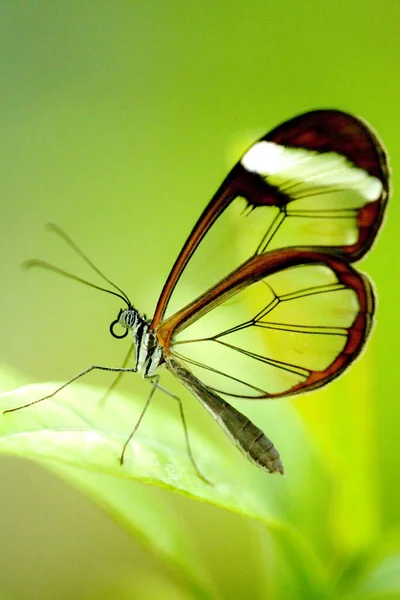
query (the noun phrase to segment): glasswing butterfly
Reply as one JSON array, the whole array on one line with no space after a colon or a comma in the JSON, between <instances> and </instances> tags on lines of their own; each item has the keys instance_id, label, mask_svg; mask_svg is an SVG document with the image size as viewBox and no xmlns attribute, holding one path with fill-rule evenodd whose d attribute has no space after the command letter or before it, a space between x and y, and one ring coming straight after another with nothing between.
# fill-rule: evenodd
<instances>
[{"instance_id":1,"label":"glasswing butterfly","mask_svg":"<svg viewBox=\"0 0 400 600\"><path fill-rule=\"evenodd\" d=\"M42 266L117 296L127 304L110 327L111 334L119 339L131 333L133 345L121 369L95 365L79 374L48 397L93 369L116 371L137 371L153 382L153 388L145 408L158 385L157 369L163 364L200 401L239 449L256 465L269 472L283 473L283 466L275 446L256 425L229 404L231 398L259 400L297 394L319 388L340 375L359 356L371 329L374 312L374 293L368 277L351 266L369 250L381 225L389 193L389 170L384 148L370 127L358 118L337 110L316 110L298 116L282 124L254 143L228 175L199 218L175 262L160 295L153 318L149 321L135 309L124 292L103 275L60 229L53 227L117 292L94 285L40 260L29 261L29 266ZM204 479L194 461L180 404L188 451L197 473ZM127 445L141 420L145 409L122 451L122 462ZM133 367L125 366L133 351Z\"/></svg>"}]
</instances>

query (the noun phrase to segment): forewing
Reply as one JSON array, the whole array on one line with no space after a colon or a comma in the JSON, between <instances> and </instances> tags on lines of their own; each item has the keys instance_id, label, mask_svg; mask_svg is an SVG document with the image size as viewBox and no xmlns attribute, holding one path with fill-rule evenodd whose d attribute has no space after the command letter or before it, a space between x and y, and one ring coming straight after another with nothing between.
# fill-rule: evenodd
<instances>
[{"instance_id":1,"label":"forewing","mask_svg":"<svg viewBox=\"0 0 400 600\"><path fill-rule=\"evenodd\" d=\"M312 249L276 250L253 258L229 277L162 324L157 331L160 342L167 353L182 362L208 387L226 397L263 398L292 394L317 388L339 375L359 354L371 328L374 306L372 288L366 276L356 271L343 259L325 251L318 252Z\"/></svg>"},{"instance_id":2,"label":"forewing","mask_svg":"<svg viewBox=\"0 0 400 600\"><path fill-rule=\"evenodd\" d=\"M369 249L381 224L388 195L388 168L384 149L369 125L354 116L335 110L321 110L304 114L284 123L253 144L229 174L201 216L178 257L161 294L152 324L155 329L163 319L168 303L168 315L172 314L228 275L249 259L278 248L309 246L328 249L342 255L349 262L357 260ZM179 278L181 283L171 297Z\"/></svg>"}]
</instances>

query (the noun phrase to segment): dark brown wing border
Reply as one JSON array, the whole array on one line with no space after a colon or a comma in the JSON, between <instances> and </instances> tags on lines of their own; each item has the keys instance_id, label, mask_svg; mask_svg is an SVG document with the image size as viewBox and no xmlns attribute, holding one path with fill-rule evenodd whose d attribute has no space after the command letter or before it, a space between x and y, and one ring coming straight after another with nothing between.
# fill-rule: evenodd
<instances>
[{"instance_id":1,"label":"dark brown wing border","mask_svg":"<svg viewBox=\"0 0 400 600\"><path fill-rule=\"evenodd\" d=\"M335 251L343 255L350 262L358 260L370 249L381 224L389 192L389 172L386 155L382 145L373 130L361 119L337 110L319 110L300 115L282 124L260 139L290 147L296 147L319 152L335 152L344 156L355 165L382 181L382 193L379 199L368 204L359 210L357 221L359 232L359 238L356 244L335 248ZM277 206L284 206L292 199L257 174L248 172L239 162L231 171L199 218L177 259L161 292L152 322L152 326L155 330L162 321L170 297L185 267L206 233L234 198L242 195L252 207L264 205Z\"/></svg>"},{"instance_id":2,"label":"dark brown wing border","mask_svg":"<svg viewBox=\"0 0 400 600\"><path fill-rule=\"evenodd\" d=\"M163 322L156 330L159 341L167 355L174 336L217 306L246 287L260 280L265 277L291 267L306 265L320 265L329 267L336 275L339 282L356 293L359 306L358 314L348 331L347 341L342 351L324 371L311 371L306 380L296 385L283 393L260 395L259 398L276 397L291 395L301 392L313 390L324 385L342 373L360 353L371 329L374 311L374 297L371 283L367 277L350 266L340 255L325 251L318 251L312 248L273 250L266 254L252 258L222 281L183 309Z\"/></svg>"}]
</instances>

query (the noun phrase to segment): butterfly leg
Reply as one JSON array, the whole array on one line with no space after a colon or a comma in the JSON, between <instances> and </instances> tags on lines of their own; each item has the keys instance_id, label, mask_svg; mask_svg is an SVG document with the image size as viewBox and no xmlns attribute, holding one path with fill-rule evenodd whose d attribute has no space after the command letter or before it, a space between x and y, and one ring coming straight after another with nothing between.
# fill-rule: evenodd
<instances>
[{"instance_id":1,"label":"butterfly leg","mask_svg":"<svg viewBox=\"0 0 400 600\"><path fill-rule=\"evenodd\" d=\"M201 472L197 465L192 451L185 417L181 399L167 390L159 384L160 375L155 375L150 381L152 388L148 398L136 424L133 430L126 441L121 452L120 461L121 465L123 464L126 450L133 436L139 427L140 424L155 392L158 389L170 397L176 400L178 403L181 419L184 431L185 439L188 455L196 473L201 480L210 485L212 484Z\"/></svg>"},{"instance_id":2,"label":"butterfly leg","mask_svg":"<svg viewBox=\"0 0 400 600\"><path fill-rule=\"evenodd\" d=\"M119 383L122 377L126 371L124 370L129 362L132 355L134 349L134 345L131 345L125 357L121 366L122 371L121 369L117 374L111 384L100 399L98 404L102 407L104 407L108 399Z\"/></svg>"},{"instance_id":3,"label":"butterfly leg","mask_svg":"<svg viewBox=\"0 0 400 600\"><path fill-rule=\"evenodd\" d=\"M92 365L92 366L82 371L51 393L45 396L33 401L26 404L22 405L9 409L3 411L3 414L8 413L14 412L28 407L36 404L45 400L52 398L65 388L75 381L94 370L98 370L116 372L136 372L136 368L113 367L109 367L98 365Z\"/></svg>"},{"instance_id":4,"label":"butterfly leg","mask_svg":"<svg viewBox=\"0 0 400 600\"><path fill-rule=\"evenodd\" d=\"M126 450L132 438L138 429L145 414L157 387L157 383L154 385L154 380L158 381L160 376L156 375L151 381L153 387L152 388L145 404L133 430L132 431L124 444L120 457L120 464L122 465L124 461L125 455Z\"/></svg>"},{"instance_id":5,"label":"butterfly leg","mask_svg":"<svg viewBox=\"0 0 400 600\"><path fill-rule=\"evenodd\" d=\"M170 397L177 401L179 409L181 420L183 427L185 439L187 450L190 460L197 475L200 479L209 485L213 485L213 483L204 476L197 465L191 446L190 441L186 419L184 413L182 402L180 398L163 387L158 383L160 376L158 375L151 380L151 384L153 385L153 390L158 389Z\"/></svg>"}]
</instances>

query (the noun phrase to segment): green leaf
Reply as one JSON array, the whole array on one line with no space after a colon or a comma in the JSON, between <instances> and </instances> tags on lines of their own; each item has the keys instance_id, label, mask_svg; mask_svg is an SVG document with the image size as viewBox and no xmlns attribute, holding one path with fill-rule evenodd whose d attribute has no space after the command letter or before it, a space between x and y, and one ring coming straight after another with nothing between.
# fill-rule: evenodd
<instances>
[{"instance_id":1,"label":"green leaf","mask_svg":"<svg viewBox=\"0 0 400 600\"><path fill-rule=\"evenodd\" d=\"M131 484L133 480L169 489L261 521L268 527L291 570L297 597L318 598L327 585L326 570L318 556L326 543L321 535L326 526L325 510L330 486L323 476L323 470L304 433L301 422L289 403L274 404L274 417L270 411L268 430L282 440L281 448L286 462L291 465L291 482L279 476L270 476L252 466L233 450L231 458L227 458L209 439L191 427L190 436L194 454L201 470L215 485L207 485L196 475L185 448L183 431L174 406L168 411L161 405L152 406L129 446L123 466L119 462L122 447L137 420L144 403L143 399L115 392L104 408L101 403L102 391L85 385L73 385L50 399L16 412L2 415L0 423L0 453L24 457L37 461L84 492L107 510L128 529L140 537L161 559L174 566L177 578L197 598L208 597L212 587L197 558L192 544L178 515L170 514L148 495L145 487ZM28 385L2 395L1 406L3 410L18 406L49 394L57 388L57 384ZM297 496L298 502L288 503L288 494ZM309 509L303 501L306 494ZM310 489L319 490L310 496Z\"/></svg>"},{"instance_id":2,"label":"green leaf","mask_svg":"<svg viewBox=\"0 0 400 600\"><path fill-rule=\"evenodd\" d=\"M348 581L343 595L338 595L343 600L398 600L400 597L400 553L395 551L384 557L374 557L375 550L366 555L360 565L362 570L360 576L355 578L355 581ZM370 563L369 568L365 568L365 562Z\"/></svg>"},{"instance_id":3,"label":"green leaf","mask_svg":"<svg viewBox=\"0 0 400 600\"><path fill-rule=\"evenodd\" d=\"M376 598L400 598L400 554L396 554L385 558L369 575L364 582L359 591L361 597Z\"/></svg>"}]
</instances>

